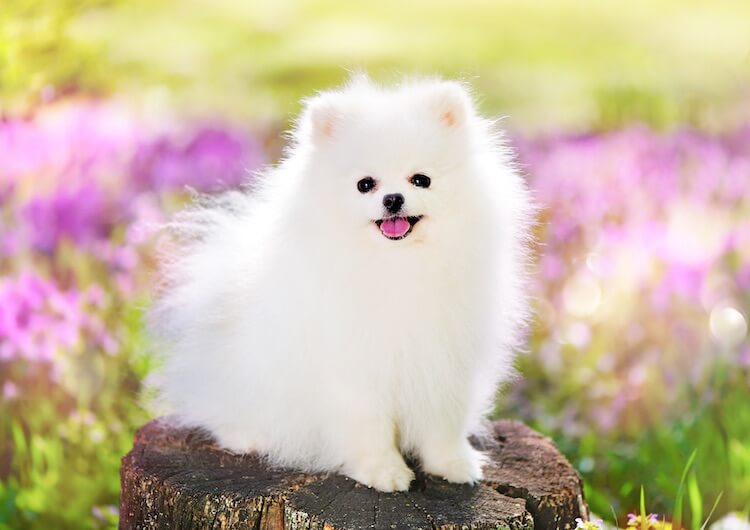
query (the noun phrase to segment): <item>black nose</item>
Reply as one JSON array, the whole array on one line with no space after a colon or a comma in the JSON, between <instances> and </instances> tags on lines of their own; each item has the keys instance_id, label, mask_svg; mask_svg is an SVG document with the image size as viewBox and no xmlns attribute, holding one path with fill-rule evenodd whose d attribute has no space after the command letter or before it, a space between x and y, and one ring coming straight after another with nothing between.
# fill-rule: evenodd
<instances>
[{"instance_id":1,"label":"black nose","mask_svg":"<svg viewBox=\"0 0 750 530\"><path fill-rule=\"evenodd\" d=\"M402 194L398 193L394 194L388 194L384 196L383 200L383 204L387 211L391 213L398 213L401 209L404 203L404 198Z\"/></svg>"}]
</instances>

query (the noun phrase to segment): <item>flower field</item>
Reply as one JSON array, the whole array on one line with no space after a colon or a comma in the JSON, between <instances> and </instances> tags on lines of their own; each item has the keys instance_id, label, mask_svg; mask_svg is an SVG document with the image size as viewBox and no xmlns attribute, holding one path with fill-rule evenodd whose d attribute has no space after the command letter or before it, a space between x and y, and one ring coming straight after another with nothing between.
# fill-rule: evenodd
<instances>
[{"instance_id":1,"label":"flower field","mask_svg":"<svg viewBox=\"0 0 750 530\"><path fill-rule=\"evenodd\" d=\"M640 126L608 133L520 142L521 157L539 201L543 206L536 287L536 320L527 356L521 360L522 378L515 382L501 406L504 414L516 414L554 437L588 482L588 501L599 515L634 507L641 484L651 496L651 508L665 514L673 504L681 473L693 450L697 458L690 477L695 493L709 507L722 492L721 508L747 509L750 498L750 346L746 335L750 301L750 128L715 137L684 129L661 135Z\"/></svg>"},{"instance_id":2,"label":"flower field","mask_svg":"<svg viewBox=\"0 0 750 530\"><path fill-rule=\"evenodd\" d=\"M706 505L722 491L721 510L746 509L750 493L750 352L747 341L747 309L750 304L750 128L724 136L710 136L686 129L662 135L642 126L600 134L516 140L520 163L543 210L536 232L539 244L534 295L537 314L528 351L519 366L522 375L499 401L499 414L519 417L554 437L585 478L591 506L600 514L632 510L642 483L650 495L652 511L670 510L680 474L693 449L698 455L690 477ZM187 188L209 193L237 187L274 154L263 152L264 140L246 132L219 127L184 127L178 135L148 130L114 101L77 100L44 106L30 119L4 120L0 127L0 150L3 154L0 265L1 466L0 523L11 529L19 524L68 524L85 519L91 527L106 527L116 521L119 457L127 451L135 428L149 416L141 396L142 382L156 362L142 331L142 310L147 302L158 244L153 229L185 201Z\"/></svg>"},{"instance_id":3,"label":"flower field","mask_svg":"<svg viewBox=\"0 0 750 530\"><path fill-rule=\"evenodd\" d=\"M0 530L116 528L120 458L130 449L135 430L155 413L148 382L159 362L142 320L154 288L162 242L156 229L198 193L216 194L252 182L254 172L279 158L289 117L298 111L298 97L342 81L346 68L363 67L384 81L395 72L418 72L465 78L477 89L483 110L510 115L503 123L540 209L535 231L534 319L516 377L498 396L496 416L518 418L553 438L584 479L587 502L604 524L580 521L579 527L678 528L700 529L706 518L747 530L750 498L750 95L748 4L740 0L721 2L588 3L579 1L429 3L430 21L421 16L427 4L384 0L365 10L346 2L280 1L257 6L238 2L191 0L12 0L0 10Z\"/></svg>"},{"instance_id":4,"label":"flower field","mask_svg":"<svg viewBox=\"0 0 750 530\"><path fill-rule=\"evenodd\" d=\"M213 126L183 131L179 138L165 134L143 134L143 126L117 104L100 101L74 101L42 108L33 118L0 121L0 191L0 394L0 528L30 525L41 528L66 526L110 527L116 520L120 457L129 449L135 428L149 417L140 402L141 382L154 364L142 331L142 312L148 293L154 255L153 228L184 199L186 185L199 192L214 192L236 186L265 160L259 143L246 134Z\"/></svg>"}]
</instances>

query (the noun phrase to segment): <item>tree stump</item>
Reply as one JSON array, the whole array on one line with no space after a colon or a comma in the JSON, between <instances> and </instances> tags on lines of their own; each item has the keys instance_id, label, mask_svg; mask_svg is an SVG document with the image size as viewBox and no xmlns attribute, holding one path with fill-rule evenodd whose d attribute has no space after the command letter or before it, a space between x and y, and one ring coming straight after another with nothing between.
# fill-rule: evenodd
<instances>
[{"instance_id":1,"label":"tree stump","mask_svg":"<svg viewBox=\"0 0 750 530\"><path fill-rule=\"evenodd\" d=\"M267 467L256 455L234 455L221 449L199 430L175 427L168 417L152 421L138 431L133 449L122 459L120 529L127 529L312 529L334 530L355 529L504 529L511 530L576 528L575 518L588 516L579 476L551 441L518 422L500 421L493 424L494 438L481 447L491 457L484 471L485 479L476 486L450 484L443 480L419 472L409 491L401 493L380 493L339 474L309 474Z\"/></svg>"}]
</instances>

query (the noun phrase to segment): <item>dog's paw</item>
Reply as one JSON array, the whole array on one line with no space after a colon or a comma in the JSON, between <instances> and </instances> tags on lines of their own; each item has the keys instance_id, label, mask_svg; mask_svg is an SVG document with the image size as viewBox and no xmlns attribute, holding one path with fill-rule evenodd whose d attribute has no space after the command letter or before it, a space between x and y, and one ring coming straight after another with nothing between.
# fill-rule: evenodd
<instances>
[{"instance_id":1,"label":"dog's paw","mask_svg":"<svg viewBox=\"0 0 750 530\"><path fill-rule=\"evenodd\" d=\"M383 459L369 459L365 461L357 463L349 468L346 472L347 475L357 481L367 486L383 492L405 491L409 489L409 485L415 477L414 473L405 463L400 455Z\"/></svg>"},{"instance_id":2,"label":"dog's paw","mask_svg":"<svg viewBox=\"0 0 750 530\"><path fill-rule=\"evenodd\" d=\"M482 467L486 459L485 455L471 447L467 445L457 454L448 454L436 459L424 463L424 468L427 473L439 476L452 483L466 483L475 484L483 478Z\"/></svg>"},{"instance_id":3,"label":"dog's paw","mask_svg":"<svg viewBox=\"0 0 750 530\"><path fill-rule=\"evenodd\" d=\"M239 455L253 452L254 448L250 439L238 430L228 430L224 429L216 432L216 438L219 445L227 451Z\"/></svg>"}]
</instances>

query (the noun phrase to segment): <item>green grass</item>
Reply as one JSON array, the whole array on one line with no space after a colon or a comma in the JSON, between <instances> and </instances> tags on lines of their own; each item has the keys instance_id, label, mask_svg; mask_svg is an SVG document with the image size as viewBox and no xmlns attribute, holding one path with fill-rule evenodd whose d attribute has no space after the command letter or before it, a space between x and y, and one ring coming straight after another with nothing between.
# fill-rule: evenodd
<instances>
[{"instance_id":1,"label":"green grass","mask_svg":"<svg viewBox=\"0 0 750 530\"><path fill-rule=\"evenodd\" d=\"M750 453L746 442L750 437L750 389L743 381L747 374L742 372L730 373L718 366L714 384L715 396L709 402L698 398L691 402L692 413L676 420L660 424L642 426L638 431L627 435L620 432L613 436L591 433L575 439L553 432L548 432L583 476L587 501L593 512L604 516L613 509L618 513L638 513L640 486L646 485L649 512L670 516L683 522L686 528L697 530L708 516L703 507L709 507L718 499L716 513L721 515L733 510L750 511ZM544 431L544 425L532 423L534 427Z\"/></svg>"}]
</instances>

